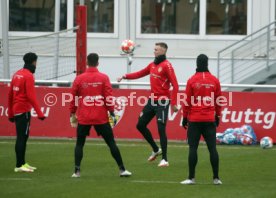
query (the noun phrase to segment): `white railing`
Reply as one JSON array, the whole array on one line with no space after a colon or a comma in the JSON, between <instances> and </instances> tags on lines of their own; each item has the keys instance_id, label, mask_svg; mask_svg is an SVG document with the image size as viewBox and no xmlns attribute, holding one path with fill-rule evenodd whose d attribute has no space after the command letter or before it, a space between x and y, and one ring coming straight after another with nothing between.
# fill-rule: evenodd
<instances>
[{"instance_id":1,"label":"white railing","mask_svg":"<svg viewBox=\"0 0 276 198\"><path fill-rule=\"evenodd\" d=\"M276 89L276 85L265 85L247 84L221 84L221 87L228 88L269 88ZM51 86L64 85L70 85L73 83L70 81L50 80L36 80L35 83L38 84L42 84ZM112 85L117 85L128 86L126 85L133 86L150 86L150 83L148 82L111 82ZM12 81L9 79L0 79L0 83L9 83ZM180 87L185 87L186 85L186 83L178 83Z\"/></svg>"},{"instance_id":2,"label":"white railing","mask_svg":"<svg viewBox=\"0 0 276 198\"><path fill-rule=\"evenodd\" d=\"M223 49L218 52L218 71L217 75L222 83L239 83L253 75L261 71L266 69L268 71L272 65L275 65L276 61L275 51L276 43L276 38L275 34L276 28L276 20L266 26L236 42Z\"/></svg>"}]
</instances>

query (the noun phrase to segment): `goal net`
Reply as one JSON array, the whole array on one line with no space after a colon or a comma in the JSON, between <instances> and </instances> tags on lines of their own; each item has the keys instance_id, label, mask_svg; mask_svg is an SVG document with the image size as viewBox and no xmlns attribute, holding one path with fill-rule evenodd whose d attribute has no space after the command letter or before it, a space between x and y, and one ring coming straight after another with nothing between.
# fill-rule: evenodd
<instances>
[{"instance_id":1,"label":"goal net","mask_svg":"<svg viewBox=\"0 0 276 198\"><path fill-rule=\"evenodd\" d=\"M32 37L18 38L9 39L9 53L10 75L11 75L19 69L23 67L24 64L23 59L23 55L28 52L35 52L38 56L37 67L35 77L38 80L70 80L75 77L76 63L76 35L75 30L78 28L73 28L58 32L39 36Z\"/></svg>"}]
</instances>

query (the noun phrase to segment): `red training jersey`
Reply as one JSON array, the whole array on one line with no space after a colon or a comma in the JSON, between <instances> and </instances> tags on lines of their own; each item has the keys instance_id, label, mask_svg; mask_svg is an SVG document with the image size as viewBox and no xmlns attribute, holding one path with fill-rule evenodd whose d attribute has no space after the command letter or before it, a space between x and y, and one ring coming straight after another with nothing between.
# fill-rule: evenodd
<instances>
[{"instance_id":1,"label":"red training jersey","mask_svg":"<svg viewBox=\"0 0 276 198\"><path fill-rule=\"evenodd\" d=\"M186 100L183 104L183 117L188 119L189 121L194 122L211 122L215 121L215 115L221 116L221 106L217 105L216 101L219 96L221 96L221 88L219 80L209 72L198 72L192 76L187 82L186 90L185 92L186 96Z\"/></svg>"},{"instance_id":2,"label":"red training jersey","mask_svg":"<svg viewBox=\"0 0 276 198\"><path fill-rule=\"evenodd\" d=\"M137 79L145 76L150 74L150 78L151 92L153 95L155 100L157 100L161 98L170 99L171 99L171 104L176 106L177 102L177 95L179 88L176 76L173 68L171 64L168 60L165 60L157 65L153 62L143 69L137 72L126 74L125 77L127 79ZM170 85L171 83L173 87L172 94L170 94Z\"/></svg>"},{"instance_id":3,"label":"red training jersey","mask_svg":"<svg viewBox=\"0 0 276 198\"><path fill-rule=\"evenodd\" d=\"M19 70L13 75L12 80L10 86L8 97L8 117L12 119L15 115L24 113L30 111L33 106L39 118L45 117L44 116L44 115L41 111L36 99L34 84L34 77L32 73L27 69L24 68Z\"/></svg>"},{"instance_id":4,"label":"red training jersey","mask_svg":"<svg viewBox=\"0 0 276 198\"><path fill-rule=\"evenodd\" d=\"M93 125L104 124L108 122L108 111L113 112L114 110L114 105L111 84L109 78L106 74L99 72L97 68L93 67L90 67L82 74L76 77L73 83L72 87L71 92L73 99L70 104L70 113L77 113L77 117L78 123L85 125Z\"/></svg>"}]
</instances>

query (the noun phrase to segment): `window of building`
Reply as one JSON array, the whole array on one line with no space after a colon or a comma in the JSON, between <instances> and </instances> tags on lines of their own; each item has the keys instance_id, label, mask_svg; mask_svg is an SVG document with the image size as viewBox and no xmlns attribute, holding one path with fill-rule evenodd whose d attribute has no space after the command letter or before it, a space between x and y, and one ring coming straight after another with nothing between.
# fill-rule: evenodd
<instances>
[{"instance_id":1,"label":"window of building","mask_svg":"<svg viewBox=\"0 0 276 198\"><path fill-rule=\"evenodd\" d=\"M216 36L221 34L221 38L227 36L230 38L240 38L239 36L247 35L251 29L249 28L251 18L246 17L252 13L247 9L251 6L251 1L245 0L137 0L137 33L138 37L151 38L154 36L172 38L170 35L175 35L179 38L184 38L197 39L198 37L207 36L214 38L220 38ZM213 34L217 37L212 37Z\"/></svg>"},{"instance_id":2,"label":"window of building","mask_svg":"<svg viewBox=\"0 0 276 198\"><path fill-rule=\"evenodd\" d=\"M85 4L87 7L87 32L94 33L114 33L114 0L85 0ZM79 4L79 0L74 0L74 5L78 5ZM74 24L76 20L76 12L74 15Z\"/></svg>"},{"instance_id":3,"label":"window of building","mask_svg":"<svg viewBox=\"0 0 276 198\"><path fill-rule=\"evenodd\" d=\"M39 32L49 32L54 31L55 15L55 0L9 0L9 31L18 31ZM61 0L60 11L60 29L67 29L67 0Z\"/></svg>"},{"instance_id":4,"label":"window of building","mask_svg":"<svg viewBox=\"0 0 276 198\"><path fill-rule=\"evenodd\" d=\"M141 11L141 33L144 34L199 34L199 0L142 0Z\"/></svg>"},{"instance_id":5,"label":"window of building","mask_svg":"<svg viewBox=\"0 0 276 198\"><path fill-rule=\"evenodd\" d=\"M206 30L206 34L217 34L222 35L220 34L233 35L246 35L247 33L247 0L208 0L207 3L207 9Z\"/></svg>"}]
</instances>

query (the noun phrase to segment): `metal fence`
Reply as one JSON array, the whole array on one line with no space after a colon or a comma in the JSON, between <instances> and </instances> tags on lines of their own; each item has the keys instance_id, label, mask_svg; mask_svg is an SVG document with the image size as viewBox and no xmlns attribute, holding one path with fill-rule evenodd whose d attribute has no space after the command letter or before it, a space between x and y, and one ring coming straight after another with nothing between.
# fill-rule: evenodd
<instances>
[{"instance_id":1,"label":"metal fence","mask_svg":"<svg viewBox=\"0 0 276 198\"><path fill-rule=\"evenodd\" d=\"M70 29L43 35L31 37L17 38L9 38L8 42L9 44L8 56L9 60L9 76L10 76L24 65L22 58L25 53L30 52L35 52L38 56L38 61L39 66L37 70L36 78L46 80L57 79L60 77L73 74L75 72L76 58L76 35L74 31L78 28L76 27ZM4 78L4 67L3 54L0 53L0 78Z\"/></svg>"},{"instance_id":2,"label":"metal fence","mask_svg":"<svg viewBox=\"0 0 276 198\"><path fill-rule=\"evenodd\" d=\"M245 79L263 70L269 70L271 66L276 65L276 34L275 27L276 21L273 22L239 41L218 52L218 77L222 83L240 83Z\"/></svg>"},{"instance_id":3,"label":"metal fence","mask_svg":"<svg viewBox=\"0 0 276 198\"><path fill-rule=\"evenodd\" d=\"M265 85L247 84L224 84L226 83L220 85L223 88L252 88L275 89L276 92L276 85ZM69 81L51 80L37 80L35 81L36 85L43 84L41 85L54 86L56 87L57 85L64 86L71 86L73 82ZM149 87L151 83L147 82L112 82L110 83L114 86L144 86ZM0 79L0 83L7 83L7 84L11 82L11 79ZM185 87L186 85L186 83L179 83L177 84L181 87Z\"/></svg>"}]
</instances>

